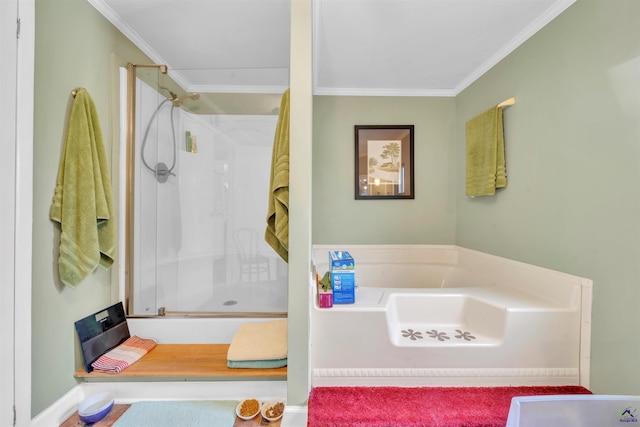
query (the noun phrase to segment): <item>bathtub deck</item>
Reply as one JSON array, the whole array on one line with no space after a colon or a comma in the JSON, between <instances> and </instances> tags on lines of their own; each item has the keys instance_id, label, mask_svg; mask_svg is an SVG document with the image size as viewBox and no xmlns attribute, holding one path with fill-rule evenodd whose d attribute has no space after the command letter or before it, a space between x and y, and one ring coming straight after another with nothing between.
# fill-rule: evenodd
<instances>
[{"instance_id":1,"label":"bathtub deck","mask_svg":"<svg viewBox=\"0 0 640 427\"><path fill-rule=\"evenodd\" d=\"M197 381L253 379L258 380L286 380L287 374L287 367L271 369L240 369L227 367L227 352L230 344L158 344L154 349L134 364L118 374L112 374L94 371L88 374L84 367L75 372L74 376L83 381L131 381L143 379L147 381L181 381L186 380Z\"/></svg>"}]
</instances>

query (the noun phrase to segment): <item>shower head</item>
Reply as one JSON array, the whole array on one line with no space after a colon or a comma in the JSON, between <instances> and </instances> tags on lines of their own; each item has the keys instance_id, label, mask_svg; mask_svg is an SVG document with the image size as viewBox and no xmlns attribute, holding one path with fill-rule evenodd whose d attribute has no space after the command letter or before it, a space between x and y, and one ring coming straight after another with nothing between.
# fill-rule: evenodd
<instances>
[{"instance_id":1,"label":"shower head","mask_svg":"<svg viewBox=\"0 0 640 427\"><path fill-rule=\"evenodd\" d=\"M180 96L174 97L171 100L174 106L178 107L182 105L184 100L187 99L196 100L200 98L200 94L198 93L187 93L189 94L184 94Z\"/></svg>"}]
</instances>

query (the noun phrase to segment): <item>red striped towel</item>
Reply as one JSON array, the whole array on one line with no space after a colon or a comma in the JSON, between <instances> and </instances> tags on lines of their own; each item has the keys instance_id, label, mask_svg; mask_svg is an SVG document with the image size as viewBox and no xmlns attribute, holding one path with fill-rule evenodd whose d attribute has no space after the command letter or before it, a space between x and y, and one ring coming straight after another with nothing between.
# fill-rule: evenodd
<instances>
[{"instance_id":1,"label":"red striped towel","mask_svg":"<svg viewBox=\"0 0 640 427\"><path fill-rule=\"evenodd\" d=\"M92 367L97 371L115 374L119 373L128 367L133 364L150 351L156 346L156 342L152 339L146 339L136 336L132 336L120 345L106 353L92 363Z\"/></svg>"}]
</instances>

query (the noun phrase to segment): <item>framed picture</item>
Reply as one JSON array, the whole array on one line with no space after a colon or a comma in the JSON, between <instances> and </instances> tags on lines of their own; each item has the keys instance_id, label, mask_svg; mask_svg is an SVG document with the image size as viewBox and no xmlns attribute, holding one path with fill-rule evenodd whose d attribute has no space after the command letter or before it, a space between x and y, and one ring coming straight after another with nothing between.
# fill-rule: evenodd
<instances>
[{"instance_id":1,"label":"framed picture","mask_svg":"<svg viewBox=\"0 0 640 427\"><path fill-rule=\"evenodd\" d=\"M355 199L414 199L414 125L355 125Z\"/></svg>"}]
</instances>

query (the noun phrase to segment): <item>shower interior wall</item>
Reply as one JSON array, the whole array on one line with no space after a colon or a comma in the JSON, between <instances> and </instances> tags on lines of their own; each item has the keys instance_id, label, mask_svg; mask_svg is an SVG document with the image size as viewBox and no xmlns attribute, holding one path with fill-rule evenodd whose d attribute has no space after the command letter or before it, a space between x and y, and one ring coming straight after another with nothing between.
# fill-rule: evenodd
<instances>
[{"instance_id":1,"label":"shower interior wall","mask_svg":"<svg viewBox=\"0 0 640 427\"><path fill-rule=\"evenodd\" d=\"M146 128L164 97L152 87L138 79L136 124L135 215L134 257L137 261L134 270L134 314L154 315L163 306L167 312L286 312L287 266L263 240L264 234L272 149L277 115L199 115L182 108L174 108L176 166L166 182L160 184L152 173L140 163L140 149ZM153 168L159 161L171 168L174 152L170 115L171 103L165 102L150 126L144 151L145 161ZM237 229L253 229L257 237L258 252L268 258L270 273L259 276L240 275L237 249L233 236ZM196 143L196 152L187 152L186 135L188 130Z\"/></svg>"}]
</instances>

